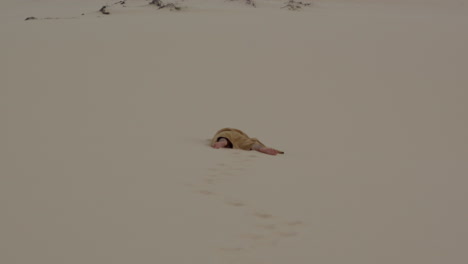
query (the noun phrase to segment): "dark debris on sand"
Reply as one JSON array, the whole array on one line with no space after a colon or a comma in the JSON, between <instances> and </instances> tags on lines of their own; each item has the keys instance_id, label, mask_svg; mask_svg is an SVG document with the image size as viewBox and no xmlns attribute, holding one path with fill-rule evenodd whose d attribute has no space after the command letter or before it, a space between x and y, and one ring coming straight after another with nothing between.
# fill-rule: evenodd
<instances>
[{"instance_id":1,"label":"dark debris on sand","mask_svg":"<svg viewBox=\"0 0 468 264\"><path fill-rule=\"evenodd\" d=\"M252 0L247 0L244 2L248 5L253 6L251 7L256 7L256 5L254 1Z\"/></svg>"},{"instance_id":2,"label":"dark debris on sand","mask_svg":"<svg viewBox=\"0 0 468 264\"><path fill-rule=\"evenodd\" d=\"M311 6L311 3L306 3L298 1L290 0L286 3L286 5L280 8L286 8L293 11L300 10L302 7Z\"/></svg>"},{"instance_id":3,"label":"dark debris on sand","mask_svg":"<svg viewBox=\"0 0 468 264\"><path fill-rule=\"evenodd\" d=\"M179 11L183 9L177 3L171 2L166 3L161 0L146 0L149 1L149 5L153 5L160 9L167 9L171 11ZM310 6L313 4L299 1L292 0L288 0L285 4L281 9L286 8L290 10L299 10L304 7ZM107 5L102 6L98 11L100 13L104 15L110 15L111 13L108 9L116 5L120 5L122 7L126 7L128 0L120 0ZM78 17L60 17L54 18L56 17L39 18L32 16L25 18L25 21L32 20L55 19L73 19ZM252 7L257 7L254 0L227 0L230 1L241 1L248 5ZM95 12L83 13L82 12L81 16L94 13L97 11L93 11Z\"/></svg>"},{"instance_id":4,"label":"dark debris on sand","mask_svg":"<svg viewBox=\"0 0 468 264\"><path fill-rule=\"evenodd\" d=\"M180 11L181 9L181 7L174 3L165 3L161 0L153 0L148 4L152 5L156 5L158 8L159 9L169 9L171 11Z\"/></svg>"},{"instance_id":5,"label":"dark debris on sand","mask_svg":"<svg viewBox=\"0 0 468 264\"><path fill-rule=\"evenodd\" d=\"M155 5L159 7L163 6L165 4L161 1L163 0L153 0L148 4L153 5Z\"/></svg>"},{"instance_id":6,"label":"dark debris on sand","mask_svg":"<svg viewBox=\"0 0 468 264\"><path fill-rule=\"evenodd\" d=\"M256 5L254 1L255 0L244 0L245 4L253 7L256 7ZM235 0L228 0L231 1L237 1Z\"/></svg>"},{"instance_id":7,"label":"dark debris on sand","mask_svg":"<svg viewBox=\"0 0 468 264\"><path fill-rule=\"evenodd\" d=\"M105 15L109 15L110 13L107 9L108 6L102 6L100 10L98 11L101 13Z\"/></svg>"}]
</instances>

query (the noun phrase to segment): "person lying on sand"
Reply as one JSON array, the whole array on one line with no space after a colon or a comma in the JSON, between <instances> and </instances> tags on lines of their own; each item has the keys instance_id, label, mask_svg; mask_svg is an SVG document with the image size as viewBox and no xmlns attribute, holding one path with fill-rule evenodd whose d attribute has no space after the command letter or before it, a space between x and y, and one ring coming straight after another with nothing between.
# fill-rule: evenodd
<instances>
[{"instance_id":1,"label":"person lying on sand","mask_svg":"<svg viewBox=\"0 0 468 264\"><path fill-rule=\"evenodd\" d=\"M211 145L214 149L224 148L228 148L248 150L255 150L267 154L271 155L284 154L284 152L271 148L267 147L256 138L251 138L246 134L242 131L237 129L231 128L224 128L216 132L212 140Z\"/></svg>"}]
</instances>

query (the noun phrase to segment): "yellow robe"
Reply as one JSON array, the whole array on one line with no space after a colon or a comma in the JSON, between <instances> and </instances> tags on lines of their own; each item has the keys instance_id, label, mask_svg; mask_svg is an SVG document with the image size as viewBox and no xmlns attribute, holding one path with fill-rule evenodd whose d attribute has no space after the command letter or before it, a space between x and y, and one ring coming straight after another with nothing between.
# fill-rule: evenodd
<instances>
[{"instance_id":1,"label":"yellow robe","mask_svg":"<svg viewBox=\"0 0 468 264\"><path fill-rule=\"evenodd\" d=\"M256 138L251 138L246 134L242 131L237 129L231 128L224 128L216 132L216 133L212 139L211 144L212 145L217 142L218 139L222 137L227 138L230 142L231 143L233 148L235 149L252 150L252 148L254 144L258 144L264 147L267 147ZM278 150L279 154L284 154L284 152Z\"/></svg>"}]
</instances>

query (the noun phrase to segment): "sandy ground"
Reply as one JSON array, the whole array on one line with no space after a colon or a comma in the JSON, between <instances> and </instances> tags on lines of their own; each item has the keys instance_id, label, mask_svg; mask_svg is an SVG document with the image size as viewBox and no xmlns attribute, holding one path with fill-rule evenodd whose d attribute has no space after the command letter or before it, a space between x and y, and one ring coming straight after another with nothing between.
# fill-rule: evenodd
<instances>
[{"instance_id":1,"label":"sandy ground","mask_svg":"<svg viewBox=\"0 0 468 264\"><path fill-rule=\"evenodd\" d=\"M141 0L128 0L127 7L112 6L108 17L95 11L108 2L85 0L1 0L0 7L0 262L7 264L121 264L136 263L193 264L342 264L459 264L468 262L468 117L468 12L464 1L315 1L313 6L294 12L281 9L282 1L257 1L257 9L235 2L194 0L181 2L183 12L158 11ZM221 127L236 127L287 153L282 156L269 156L254 152L209 148L207 141ZM69 19L47 19L24 21L27 16Z\"/></svg>"}]
</instances>

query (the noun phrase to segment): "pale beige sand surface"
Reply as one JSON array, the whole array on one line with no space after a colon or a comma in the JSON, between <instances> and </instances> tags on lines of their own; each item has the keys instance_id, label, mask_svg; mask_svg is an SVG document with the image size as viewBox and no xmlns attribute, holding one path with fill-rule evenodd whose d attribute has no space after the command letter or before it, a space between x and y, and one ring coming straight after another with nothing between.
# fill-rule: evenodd
<instances>
[{"instance_id":1,"label":"pale beige sand surface","mask_svg":"<svg viewBox=\"0 0 468 264\"><path fill-rule=\"evenodd\" d=\"M468 15L463 1L318 1L296 13L282 9L280 1L258 1L255 9L236 2L212 1L183 1L184 11L178 13L154 9L141 0L128 1L128 8L111 8L109 17L93 13L108 1L1 0L0 9L0 264L160 263L169 264L328 264L416 264L467 263L468 239L468 118ZM207 141L220 127L236 127L283 151L286 155L273 157L254 152L210 149ZM23 21L27 16L79 18Z\"/></svg>"}]
</instances>

